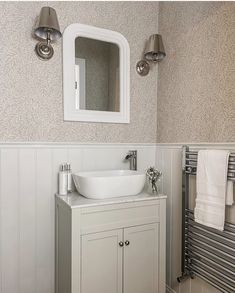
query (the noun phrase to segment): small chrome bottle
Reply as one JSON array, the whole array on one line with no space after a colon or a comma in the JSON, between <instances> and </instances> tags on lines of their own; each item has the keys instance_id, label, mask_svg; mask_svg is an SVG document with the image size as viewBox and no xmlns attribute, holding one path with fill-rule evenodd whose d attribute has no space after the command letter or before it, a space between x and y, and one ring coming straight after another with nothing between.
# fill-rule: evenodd
<instances>
[{"instance_id":1,"label":"small chrome bottle","mask_svg":"<svg viewBox=\"0 0 235 293\"><path fill-rule=\"evenodd\" d=\"M66 165L67 177L67 189L68 193L71 193L72 191L72 177L71 166L68 162Z\"/></svg>"},{"instance_id":2,"label":"small chrome bottle","mask_svg":"<svg viewBox=\"0 0 235 293\"><path fill-rule=\"evenodd\" d=\"M62 195L67 195L68 189L68 174L66 168L66 164L62 164L60 167L59 176L59 194Z\"/></svg>"}]
</instances>

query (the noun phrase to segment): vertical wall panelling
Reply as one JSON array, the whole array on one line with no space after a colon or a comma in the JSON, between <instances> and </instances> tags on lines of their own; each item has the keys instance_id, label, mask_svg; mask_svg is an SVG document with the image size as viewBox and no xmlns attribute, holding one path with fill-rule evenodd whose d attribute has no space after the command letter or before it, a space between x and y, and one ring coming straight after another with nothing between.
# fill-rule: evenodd
<instances>
[{"instance_id":1,"label":"vertical wall panelling","mask_svg":"<svg viewBox=\"0 0 235 293\"><path fill-rule=\"evenodd\" d=\"M71 171L74 173L81 171L84 169L83 166L83 162L82 158L83 156L83 152L82 148L70 148L68 151L68 163L71 163L72 161ZM72 190L75 190L75 186L73 182L72 183Z\"/></svg>"},{"instance_id":2,"label":"vertical wall panelling","mask_svg":"<svg viewBox=\"0 0 235 293\"><path fill-rule=\"evenodd\" d=\"M163 175L160 185L162 192L167 195L167 227L166 268L167 266L166 281L168 288L169 286L168 292L186 293L190 293L190 280L187 281L179 285L176 280L177 276L181 273L181 218L182 188L181 184L182 180L181 171L182 167L181 166L182 162L181 155L181 147L174 147L164 146L166 147L157 146L156 151L156 166L162 171Z\"/></svg>"},{"instance_id":3,"label":"vertical wall panelling","mask_svg":"<svg viewBox=\"0 0 235 293\"><path fill-rule=\"evenodd\" d=\"M140 170L145 171L148 167L153 166L155 166L155 161L154 163L152 159L155 158L155 154L156 152L155 148L150 147L149 146L147 150L145 146L144 148L138 148L137 153L138 151L138 163L137 161L138 166L138 170ZM128 164L128 169L129 167L129 162ZM136 148L131 148L134 149Z\"/></svg>"},{"instance_id":4,"label":"vertical wall panelling","mask_svg":"<svg viewBox=\"0 0 235 293\"><path fill-rule=\"evenodd\" d=\"M18 148L6 149L5 148L1 150L1 187L1 238L1 263L2 289L2 293L9 292L19 293L19 248L20 250L19 241L20 232L19 211L19 185L18 180L19 180L18 157Z\"/></svg>"},{"instance_id":5,"label":"vertical wall panelling","mask_svg":"<svg viewBox=\"0 0 235 293\"><path fill-rule=\"evenodd\" d=\"M162 149L157 147L156 150L156 155L155 153L156 158L156 162L155 164L157 169L161 171L163 171L163 153ZM158 182L159 192L161 192L162 194L163 190L163 182L164 174L160 179L159 184Z\"/></svg>"},{"instance_id":6,"label":"vertical wall panelling","mask_svg":"<svg viewBox=\"0 0 235 293\"><path fill-rule=\"evenodd\" d=\"M83 162L84 160L83 170L87 170L98 169L102 170L109 169L115 169L120 168L127 169L129 168L128 161L127 163L123 162L124 156L126 152L126 151L125 147L121 148L123 147L118 148L119 152L114 148L97 148L90 147L83 149Z\"/></svg>"},{"instance_id":7,"label":"vertical wall panelling","mask_svg":"<svg viewBox=\"0 0 235 293\"><path fill-rule=\"evenodd\" d=\"M163 174L163 193L168 195L166 203L166 207L167 215L166 223L167 229L166 228L167 245L166 249L167 253L166 258L167 266L168 270L167 268L166 280L167 284L171 284L171 274L172 270L170 269L171 267L171 254L172 250L171 248L171 244L172 236L171 238L172 232L172 186L171 182L172 180L171 173L172 167L171 169L172 159L172 150L168 149L170 150L165 150L162 154L163 162L163 166L162 170Z\"/></svg>"},{"instance_id":8,"label":"vertical wall panelling","mask_svg":"<svg viewBox=\"0 0 235 293\"><path fill-rule=\"evenodd\" d=\"M0 293L2 293L2 236L0 239ZM2 222L3 218L2 217L2 208L1 210L2 205L1 190L1 185L2 187L1 180L1 167L0 169L0 235L2 235L2 225L3 227ZM1 149L0 151L0 167L1 165Z\"/></svg>"},{"instance_id":9,"label":"vertical wall panelling","mask_svg":"<svg viewBox=\"0 0 235 293\"><path fill-rule=\"evenodd\" d=\"M19 289L18 287L20 293L32 293L36 279L35 272L35 253L36 241L35 228L36 224L35 213L36 192L35 188L36 184L35 163L35 149L20 149L18 153L18 163L19 161L18 170L19 170L18 177L19 182L18 187L18 200L19 226ZM11 181L8 181L10 185Z\"/></svg>"},{"instance_id":10,"label":"vertical wall panelling","mask_svg":"<svg viewBox=\"0 0 235 293\"><path fill-rule=\"evenodd\" d=\"M155 145L99 144L88 145L82 144L73 145L67 144L45 144L35 145L23 143L19 144L0 144L0 281L0 293L54 293L55 241L54 243L55 207L54 198L57 191L59 165L64 162L70 162L74 173L81 170L129 168L129 162L123 162L125 154L131 149L138 149L138 158L139 170L144 170L151 165L155 165Z\"/></svg>"},{"instance_id":11,"label":"vertical wall panelling","mask_svg":"<svg viewBox=\"0 0 235 293\"><path fill-rule=\"evenodd\" d=\"M181 271L181 222L182 200L182 174L181 170L182 168L182 164L181 149L173 149L171 159L171 180L172 184L171 189L172 194L171 201L172 206L171 211L172 214L171 219L172 220L171 225L172 229L171 230L171 238L172 236L171 245L171 252L172 250L171 259L171 282L173 289L178 285L176 279L180 275Z\"/></svg>"},{"instance_id":12,"label":"vertical wall panelling","mask_svg":"<svg viewBox=\"0 0 235 293\"><path fill-rule=\"evenodd\" d=\"M68 161L69 163L73 162L73 165L71 166L72 170L72 172L76 172L81 171L84 169L83 166L83 159L82 161L83 155L83 149L81 148L70 148L68 151Z\"/></svg>"},{"instance_id":13,"label":"vertical wall panelling","mask_svg":"<svg viewBox=\"0 0 235 293\"><path fill-rule=\"evenodd\" d=\"M35 187L36 191L36 200L35 204L36 212L35 216L36 220L36 292L34 293L49 293L54 291L54 192L56 188L55 183L55 179L53 175L52 154L53 153L51 149L36 149L36 156L35 166L36 172L36 183Z\"/></svg>"}]
</instances>

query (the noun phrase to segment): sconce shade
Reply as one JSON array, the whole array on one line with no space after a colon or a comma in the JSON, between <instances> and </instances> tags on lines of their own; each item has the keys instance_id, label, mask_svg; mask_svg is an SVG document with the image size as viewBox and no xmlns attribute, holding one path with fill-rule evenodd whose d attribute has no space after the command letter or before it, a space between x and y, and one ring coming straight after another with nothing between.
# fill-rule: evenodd
<instances>
[{"instance_id":1,"label":"sconce shade","mask_svg":"<svg viewBox=\"0 0 235 293\"><path fill-rule=\"evenodd\" d=\"M165 50L163 44L161 35L157 34L152 34L154 35L151 35L148 41L145 49L144 56L147 61L151 61L156 62L161 61L166 55Z\"/></svg>"},{"instance_id":2,"label":"sconce shade","mask_svg":"<svg viewBox=\"0 0 235 293\"><path fill-rule=\"evenodd\" d=\"M48 36L48 33L50 33L50 39L51 41L55 41L60 38L61 38L62 34L61 34L59 25L56 12L55 9L54 9L50 7L42 7L39 18L39 21L37 26L34 32L35 34L38 38L46 40Z\"/></svg>"}]
</instances>

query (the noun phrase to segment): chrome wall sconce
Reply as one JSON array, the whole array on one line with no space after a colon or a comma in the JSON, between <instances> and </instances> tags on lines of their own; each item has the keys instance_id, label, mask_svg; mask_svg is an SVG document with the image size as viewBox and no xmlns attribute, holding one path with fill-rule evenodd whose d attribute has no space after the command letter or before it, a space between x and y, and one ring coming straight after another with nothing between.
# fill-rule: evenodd
<instances>
[{"instance_id":1,"label":"chrome wall sconce","mask_svg":"<svg viewBox=\"0 0 235 293\"><path fill-rule=\"evenodd\" d=\"M145 76L149 73L150 67L150 62L156 63L161 61L166 55L165 50L163 44L161 35L157 34L152 34L154 35L151 35L146 45L146 47L144 53L144 58L137 63L136 66L136 70L140 76Z\"/></svg>"},{"instance_id":2,"label":"chrome wall sconce","mask_svg":"<svg viewBox=\"0 0 235 293\"><path fill-rule=\"evenodd\" d=\"M51 42L54 42L58 40L62 35L60 31L59 25L56 12L54 8L48 7L42 7L40 14L38 23L36 28L34 31L34 35L40 40L36 45L35 47L35 51L38 57L42 60L47 60L51 59L54 53L54 50L52 46L51 47Z\"/></svg>"}]
</instances>

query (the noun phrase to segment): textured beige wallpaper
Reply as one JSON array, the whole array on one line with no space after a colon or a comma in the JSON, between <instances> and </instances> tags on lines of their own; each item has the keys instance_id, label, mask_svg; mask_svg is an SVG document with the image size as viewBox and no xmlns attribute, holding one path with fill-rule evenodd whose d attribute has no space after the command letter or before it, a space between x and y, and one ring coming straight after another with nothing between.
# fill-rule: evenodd
<instances>
[{"instance_id":1,"label":"textured beige wallpaper","mask_svg":"<svg viewBox=\"0 0 235 293\"><path fill-rule=\"evenodd\" d=\"M55 53L53 59L47 62L39 61L34 52L35 40L31 36L32 30L36 17L39 13L42 6L47 5L47 2L0 2L0 26L1 30L0 47L0 141L63 141L86 142L156 142L157 66L154 67L148 77L142 79L135 71L135 64L140 58L146 41L150 34L157 32L158 24L158 2L49 2L50 6L56 8L62 32L69 24L76 22L118 31L126 37L130 45L131 55L131 121L130 125L120 124L107 124L72 122L63 122L62 75L62 67L61 40L54 45Z\"/></svg>"},{"instance_id":2,"label":"textured beige wallpaper","mask_svg":"<svg viewBox=\"0 0 235 293\"><path fill-rule=\"evenodd\" d=\"M161 2L159 8L159 31L163 36L167 57L159 64L158 99L157 110L158 119L157 142L235 142L235 136L235 22L235 2L202 2Z\"/></svg>"}]
</instances>

